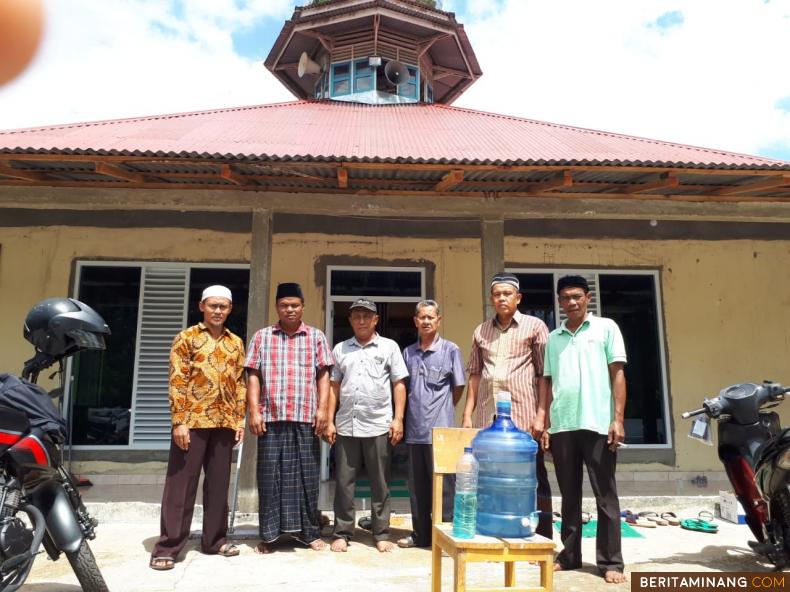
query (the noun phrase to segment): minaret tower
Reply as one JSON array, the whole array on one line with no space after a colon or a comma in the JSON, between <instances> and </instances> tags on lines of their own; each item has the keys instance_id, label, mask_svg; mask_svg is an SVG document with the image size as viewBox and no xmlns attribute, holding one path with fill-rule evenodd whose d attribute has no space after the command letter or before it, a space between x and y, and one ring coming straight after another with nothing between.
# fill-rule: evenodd
<instances>
[{"instance_id":1,"label":"minaret tower","mask_svg":"<svg viewBox=\"0 0 790 592\"><path fill-rule=\"evenodd\" d=\"M454 13L441 11L441 2L433 0L317 0L308 5L296 8L291 19L286 22L265 62L265 66L299 99L327 99L371 104L434 103L450 104L468 88L482 73L463 26L456 21Z\"/></svg>"}]
</instances>

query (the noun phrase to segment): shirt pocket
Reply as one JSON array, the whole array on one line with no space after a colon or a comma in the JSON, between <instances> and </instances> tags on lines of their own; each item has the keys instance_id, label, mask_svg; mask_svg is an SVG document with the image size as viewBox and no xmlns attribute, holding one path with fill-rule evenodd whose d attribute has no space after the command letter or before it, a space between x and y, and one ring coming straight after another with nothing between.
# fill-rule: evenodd
<instances>
[{"instance_id":1,"label":"shirt pocket","mask_svg":"<svg viewBox=\"0 0 790 592\"><path fill-rule=\"evenodd\" d=\"M438 389L441 385L444 378L444 372L442 367L436 367L428 366L426 369L426 382L431 388Z\"/></svg>"},{"instance_id":2,"label":"shirt pocket","mask_svg":"<svg viewBox=\"0 0 790 592\"><path fill-rule=\"evenodd\" d=\"M366 371L371 378L378 381L386 377L387 371L387 366L386 361L382 358L374 357L366 360Z\"/></svg>"}]
</instances>

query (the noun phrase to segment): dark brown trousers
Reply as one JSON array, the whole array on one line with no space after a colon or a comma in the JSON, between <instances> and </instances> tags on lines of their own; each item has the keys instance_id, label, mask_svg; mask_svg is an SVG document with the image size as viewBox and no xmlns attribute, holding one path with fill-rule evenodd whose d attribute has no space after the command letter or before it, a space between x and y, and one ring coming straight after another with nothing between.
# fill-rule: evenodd
<instances>
[{"instance_id":1,"label":"dark brown trousers","mask_svg":"<svg viewBox=\"0 0 790 592\"><path fill-rule=\"evenodd\" d=\"M562 498L561 513L562 517L561 538L564 548L556 559L564 569L576 569L582 566L581 546L582 530L582 492L583 466L586 466L591 486L596 499L597 510L596 561L598 569L603 573L610 570L622 572L624 567L621 549L620 510L615 478L616 464L616 453L609 450L606 436L589 430L578 430L557 433L551 436L551 450L554 460L555 472Z\"/></svg>"},{"instance_id":2,"label":"dark brown trousers","mask_svg":"<svg viewBox=\"0 0 790 592\"><path fill-rule=\"evenodd\" d=\"M203 518L201 546L202 553L215 554L226 541L228 514L228 494L231 462L235 431L227 428L190 429L190 443L187 451L183 451L171 441L167 472L161 508L160 537L153 550L152 557L166 557L177 558L186 543L189 536L201 469L204 473L203 492Z\"/></svg>"}]
</instances>

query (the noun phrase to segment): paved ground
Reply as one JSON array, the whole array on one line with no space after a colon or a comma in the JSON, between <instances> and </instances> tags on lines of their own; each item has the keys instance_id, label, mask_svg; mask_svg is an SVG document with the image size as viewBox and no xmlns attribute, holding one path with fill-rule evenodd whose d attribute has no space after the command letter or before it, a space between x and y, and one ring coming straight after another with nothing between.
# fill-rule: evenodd
<instances>
[{"instance_id":1,"label":"paved ground","mask_svg":"<svg viewBox=\"0 0 790 592\"><path fill-rule=\"evenodd\" d=\"M191 541L185 555L171 572L155 572L147 567L148 558L158 531L156 506L144 504L98 504L90 508L102 521L91 545L110 589L114 592L139 592L203 590L239 592L273 590L368 592L375 590L398 592L428 591L430 584L430 550L400 549L391 554L381 554L376 551L368 534L360 530L348 553L316 552L285 541L273 555L260 556L253 553L254 540L240 541L241 555L231 559L200 554ZM638 530L644 537L622 539L627 574L648 571L770 571L769 567L758 562L747 546L750 535L747 527L719 521L719 533L713 534L694 532L670 526ZM55 563L42 556L37 559L30 578L22 590L30 592L77 592L79 588L65 557ZM592 592L596 590L631 590L629 585L606 585L594 569L594 539L584 539L583 550L586 564L582 570L555 574L555 589L562 590ZM710 498L640 499L645 504L636 506L633 499L623 499L623 506L637 510L674 508L682 517L694 517L700 509L714 509ZM469 584L496 586L502 584L502 568L493 564L478 564L470 567ZM537 581L537 567L527 565L517 568L518 582ZM399 527L392 530L394 538L407 534L408 516L398 515L393 520ZM444 590L451 590L452 561L444 559ZM238 532L254 532L254 521L243 516Z\"/></svg>"}]
</instances>

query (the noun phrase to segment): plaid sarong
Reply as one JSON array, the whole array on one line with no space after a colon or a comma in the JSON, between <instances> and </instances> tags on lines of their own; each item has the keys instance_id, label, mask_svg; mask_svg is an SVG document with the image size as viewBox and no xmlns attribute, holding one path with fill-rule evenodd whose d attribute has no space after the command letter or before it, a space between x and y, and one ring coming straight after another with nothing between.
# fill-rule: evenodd
<instances>
[{"instance_id":1,"label":"plaid sarong","mask_svg":"<svg viewBox=\"0 0 790 592\"><path fill-rule=\"evenodd\" d=\"M259 504L259 526L261 540L266 543L272 542L283 533L290 533L302 543L309 544L320 536L318 504L320 465L320 444L311 424L299 422L268 422L266 433L258 438L257 477Z\"/></svg>"}]
</instances>

